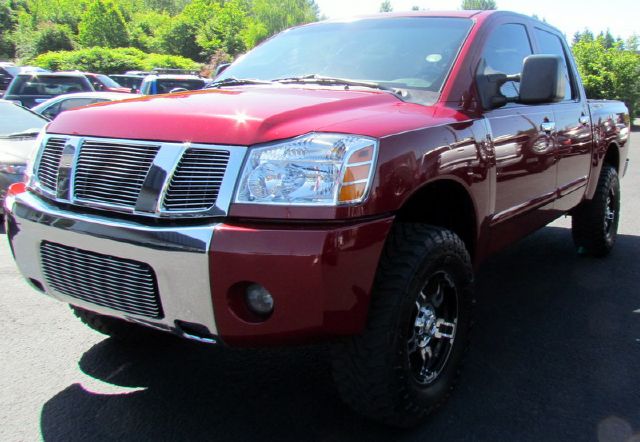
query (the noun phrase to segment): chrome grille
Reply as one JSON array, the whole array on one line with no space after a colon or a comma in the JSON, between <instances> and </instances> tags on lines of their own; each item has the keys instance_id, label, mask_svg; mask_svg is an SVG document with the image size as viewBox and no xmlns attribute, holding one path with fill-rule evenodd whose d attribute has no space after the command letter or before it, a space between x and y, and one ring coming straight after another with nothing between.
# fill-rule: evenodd
<instances>
[{"instance_id":1,"label":"chrome grille","mask_svg":"<svg viewBox=\"0 0 640 442\"><path fill-rule=\"evenodd\" d=\"M42 153L38 168L37 176L40 182L41 186L50 191L55 192L57 189L57 181L60 162L67 138L50 138L47 142Z\"/></svg>"},{"instance_id":2,"label":"chrome grille","mask_svg":"<svg viewBox=\"0 0 640 442\"><path fill-rule=\"evenodd\" d=\"M186 218L227 216L236 182L248 147L179 142L147 141L88 137L73 135L48 135L45 139L37 164L29 184L32 189L47 198L62 203L155 218Z\"/></svg>"},{"instance_id":3,"label":"chrome grille","mask_svg":"<svg viewBox=\"0 0 640 442\"><path fill-rule=\"evenodd\" d=\"M216 202L227 166L230 155L228 151L207 149L188 148L182 157L173 175L164 198L163 206L166 211L183 211L206 210L213 206Z\"/></svg>"},{"instance_id":4,"label":"chrome grille","mask_svg":"<svg viewBox=\"0 0 640 442\"><path fill-rule=\"evenodd\" d=\"M94 304L127 313L153 318L162 318L163 314L158 295L156 279L153 270L146 264L134 261L96 253L43 241L40 248L43 271L48 284L62 294Z\"/></svg>"},{"instance_id":5,"label":"chrome grille","mask_svg":"<svg viewBox=\"0 0 640 442\"><path fill-rule=\"evenodd\" d=\"M159 145L130 144L87 140L81 146L75 173L74 195L76 199L100 203L109 204L134 208L148 172L160 147Z\"/></svg>"}]
</instances>

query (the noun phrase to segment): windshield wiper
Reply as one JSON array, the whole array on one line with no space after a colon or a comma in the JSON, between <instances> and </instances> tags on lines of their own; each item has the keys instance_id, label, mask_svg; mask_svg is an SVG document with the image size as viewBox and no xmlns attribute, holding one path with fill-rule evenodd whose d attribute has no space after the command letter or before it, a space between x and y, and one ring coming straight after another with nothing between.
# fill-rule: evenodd
<instances>
[{"instance_id":1,"label":"windshield wiper","mask_svg":"<svg viewBox=\"0 0 640 442\"><path fill-rule=\"evenodd\" d=\"M233 77L229 77L212 83L206 86L205 89L212 88L218 88L226 86L252 85L269 84L273 83L271 81L254 79L240 79Z\"/></svg>"},{"instance_id":2,"label":"windshield wiper","mask_svg":"<svg viewBox=\"0 0 640 442\"><path fill-rule=\"evenodd\" d=\"M26 130L5 135L6 138L16 138L31 137L36 136L39 134L40 130L41 129L31 128Z\"/></svg>"},{"instance_id":3,"label":"windshield wiper","mask_svg":"<svg viewBox=\"0 0 640 442\"><path fill-rule=\"evenodd\" d=\"M306 76L288 77L280 78L272 80L274 82L287 84L288 83L313 84L328 85L335 85L349 87L363 87L387 91L399 95L403 95L402 89L389 87L375 82L352 80L343 78L323 76L315 74L305 75Z\"/></svg>"}]
</instances>

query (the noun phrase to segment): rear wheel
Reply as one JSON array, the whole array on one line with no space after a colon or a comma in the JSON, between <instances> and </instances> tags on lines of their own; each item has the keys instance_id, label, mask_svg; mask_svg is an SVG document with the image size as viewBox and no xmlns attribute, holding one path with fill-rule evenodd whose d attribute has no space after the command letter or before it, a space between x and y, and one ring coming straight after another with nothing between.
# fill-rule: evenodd
<instances>
[{"instance_id":1,"label":"rear wheel","mask_svg":"<svg viewBox=\"0 0 640 442\"><path fill-rule=\"evenodd\" d=\"M601 171L596 191L592 200L582 202L575 210L572 216L572 233L574 241L577 247L596 257L606 256L612 249L616 241L620 210L620 191L618 175L614 167L604 163Z\"/></svg>"},{"instance_id":2,"label":"rear wheel","mask_svg":"<svg viewBox=\"0 0 640 442\"><path fill-rule=\"evenodd\" d=\"M393 425L405 427L417 424L447 399L457 379L461 360L467 346L470 317L472 270L468 253L462 241L453 233L445 229L417 224L399 224L394 227L382 257L373 291L368 322L364 332L336 345L333 350L333 372L337 387L343 399L355 410L368 417Z\"/></svg>"}]
</instances>

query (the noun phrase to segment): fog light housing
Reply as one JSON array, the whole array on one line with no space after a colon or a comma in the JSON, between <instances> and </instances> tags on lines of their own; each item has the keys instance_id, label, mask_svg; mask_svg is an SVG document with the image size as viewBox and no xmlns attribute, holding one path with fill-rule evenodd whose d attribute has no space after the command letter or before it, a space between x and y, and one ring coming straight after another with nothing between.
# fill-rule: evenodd
<instances>
[{"instance_id":1,"label":"fog light housing","mask_svg":"<svg viewBox=\"0 0 640 442\"><path fill-rule=\"evenodd\" d=\"M252 284L246 288L245 299L249 310L258 315L263 316L268 316L273 312L274 304L274 299L267 289L258 284Z\"/></svg>"}]
</instances>

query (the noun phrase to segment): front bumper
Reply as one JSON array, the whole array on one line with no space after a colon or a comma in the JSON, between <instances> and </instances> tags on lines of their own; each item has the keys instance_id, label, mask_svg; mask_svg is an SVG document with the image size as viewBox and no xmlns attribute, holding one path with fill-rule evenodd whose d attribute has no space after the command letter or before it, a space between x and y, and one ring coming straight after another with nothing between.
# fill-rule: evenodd
<instances>
[{"instance_id":1,"label":"front bumper","mask_svg":"<svg viewBox=\"0 0 640 442\"><path fill-rule=\"evenodd\" d=\"M89 310L179 334L184 337L210 342L221 340L228 344L247 346L311 341L320 338L358 333L365 325L370 292L382 247L392 222L392 217L348 225L302 227L217 223L193 226L167 227L80 213L62 209L29 192L7 197L6 214L7 233L17 265L26 279L52 297ZM45 273L41 249L42 242L50 242L75 250L143 263L151 268L157 280L157 290L163 313L161 318L150 318L95 304L55 289ZM253 317L244 306L244 289L253 282L268 288L275 300L275 310L268 319Z\"/></svg>"}]
</instances>

